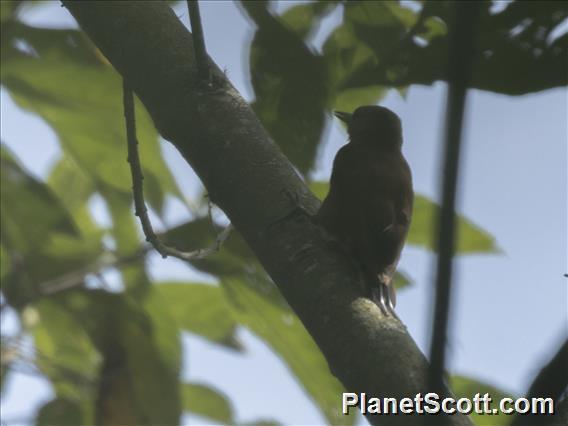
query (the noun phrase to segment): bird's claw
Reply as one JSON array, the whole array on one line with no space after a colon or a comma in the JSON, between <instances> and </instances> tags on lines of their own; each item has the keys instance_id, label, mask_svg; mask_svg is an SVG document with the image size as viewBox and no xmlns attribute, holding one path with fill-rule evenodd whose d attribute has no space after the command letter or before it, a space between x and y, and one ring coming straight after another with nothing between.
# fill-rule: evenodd
<instances>
[{"instance_id":1,"label":"bird's claw","mask_svg":"<svg viewBox=\"0 0 568 426\"><path fill-rule=\"evenodd\" d=\"M393 292L389 287L389 286L381 282L377 287L373 287L372 293L372 298L375 303L381 311L385 316L391 316L400 321L394 309Z\"/></svg>"}]
</instances>

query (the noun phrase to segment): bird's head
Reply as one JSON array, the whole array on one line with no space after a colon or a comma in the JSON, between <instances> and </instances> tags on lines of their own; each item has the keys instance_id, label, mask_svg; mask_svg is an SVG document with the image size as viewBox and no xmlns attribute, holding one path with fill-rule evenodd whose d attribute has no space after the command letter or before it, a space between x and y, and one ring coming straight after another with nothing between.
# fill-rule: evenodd
<instances>
[{"instance_id":1,"label":"bird's head","mask_svg":"<svg viewBox=\"0 0 568 426\"><path fill-rule=\"evenodd\" d=\"M351 143L360 143L377 145L381 147L385 147L400 148L402 141L402 133L401 122L398 116L393 112L387 108L379 106L361 106L352 113L335 111L334 115L341 120L346 123Z\"/></svg>"}]
</instances>

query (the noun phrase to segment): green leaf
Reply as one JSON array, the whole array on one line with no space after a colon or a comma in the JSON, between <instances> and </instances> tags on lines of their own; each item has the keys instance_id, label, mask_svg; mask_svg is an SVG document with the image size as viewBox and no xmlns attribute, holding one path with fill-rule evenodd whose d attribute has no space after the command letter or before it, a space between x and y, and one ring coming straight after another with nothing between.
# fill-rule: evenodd
<instances>
[{"instance_id":1,"label":"green leaf","mask_svg":"<svg viewBox=\"0 0 568 426\"><path fill-rule=\"evenodd\" d=\"M255 112L271 136L301 173L307 173L314 165L318 145L321 138L325 122L325 110L328 103L329 91L326 69L321 57L310 50L305 44L301 35L295 32L305 33L309 26L305 23L299 23L288 15L286 19L297 24L296 30L278 17L273 16L266 8L266 4L254 2L241 2L243 7L258 26L250 48L250 58L251 80L256 99L253 105ZM319 16L315 11L319 6L304 6L314 8L313 19Z\"/></svg>"},{"instance_id":2,"label":"green leaf","mask_svg":"<svg viewBox=\"0 0 568 426\"><path fill-rule=\"evenodd\" d=\"M450 377L450 386L457 398L467 398L471 400L477 394L482 397L487 393L492 399L492 403L491 408L495 408L498 401L504 398L513 396L495 387L468 377L455 375ZM495 415L487 414L477 414L474 412L469 416L475 425L482 426L490 424L493 426L504 426L510 424L511 415L499 414Z\"/></svg>"},{"instance_id":3,"label":"green leaf","mask_svg":"<svg viewBox=\"0 0 568 426\"><path fill-rule=\"evenodd\" d=\"M321 201L323 201L327 195L329 191L329 182L319 181L311 181L308 186L309 188L316 197Z\"/></svg>"},{"instance_id":4,"label":"green leaf","mask_svg":"<svg viewBox=\"0 0 568 426\"><path fill-rule=\"evenodd\" d=\"M162 317L152 316L148 310L138 322L133 321L139 313L136 308L123 309L118 320L119 338L126 351L127 360L127 370L132 376L134 396L143 418L147 418L150 424L178 424L181 411L181 402L179 384L180 361L181 357L179 336L177 328L171 323L167 327L166 306L163 306ZM165 330L169 330L167 335L160 335Z\"/></svg>"},{"instance_id":5,"label":"green leaf","mask_svg":"<svg viewBox=\"0 0 568 426\"><path fill-rule=\"evenodd\" d=\"M243 273L245 269L249 267L251 263L257 263L256 258L246 243L237 231L233 230L219 251L203 259L196 259L189 262L195 267L201 271L218 276L239 275ZM212 246L216 239L216 232L207 218L200 218L185 223L170 229L161 236L162 241L169 245L184 251L190 251L210 247Z\"/></svg>"},{"instance_id":6,"label":"green leaf","mask_svg":"<svg viewBox=\"0 0 568 426\"><path fill-rule=\"evenodd\" d=\"M25 293L45 282L79 270L96 261L98 256L102 254L101 232L92 222L87 213L84 198L81 212L76 203L70 202L70 196L76 192L81 185L80 176L76 175L74 180L68 173L65 177L69 181L49 186L29 175L17 162L3 145L1 155L1 194L2 198L1 215L3 248L5 252L1 257L6 258L13 252L17 252L20 266L9 276L3 272L5 290L10 294L19 293L12 302L17 304L28 297ZM71 180L75 185L68 185ZM22 268L26 269L24 274Z\"/></svg>"},{"instance_id":7,"label":"green leaf","mask_svg":"<svg viewBox=\"0 0 568 426\"><path fill-rule=\"evenodd\" d=\"M394 287L397 291L402 289L414 283L412 281L406 274L400 271L396 271L394 277Z\"/></svg>"},{"instance_id":8,"label":"green leaf","mask_svg":"<svg viewBox=\"0 0 568 426\"><path fill-rule=\"evenodd\" d=\"M85 268L89 264L96 262L98 257L102 254L101 233L96 227L86 228L76 226L74 219L64 203L51 188L27 174L3 147L1 154L1 178L0 189L2 200L0 208L1 237L6 256L17 260L17 268L10 268L11 274L5 273L2 277L3 292L13 306L21 306L31 299L44 283Z\"/></svg>"},{"instance_id":9,"label":"green leaf","mask_svg":"<svg viewBox=\"0 0 568 426\"><path fill-rule=\"evenodd\" d=\"M436 17L429 17L424 20L424 32L420 32L420 37L426 40L431 40L437 37L442 37L447 35L448 30L446 24L440 18Z\"/></svg>"},{"instance_id":10,"label":"green leaf","mask_svg":"<svg viewBox=\"0 0 568 426\"><path fill-rule=\"evenodd\" d=\"M337 6L337 2L331 1L327 1L325 2L314 2L296 5L285 11L280 17L281 22L290 30L302 38L306 38L311 33L319 28L319 24L323 16L329 13Z\"/></svg>"},{"instance_id":11,"label":"green leaf","mask_svg":"<svg viewBox=\"0 0 568 426\"><path fill-rule=\"evenodd\" d=\"M39 409L35 424L38 426L49 426L53 425L64 426L74 426L86 423L79 403L69 398L65 398L57 397L46 403Z\"/></svg>"},{"instance_id":12,"label":"green leaf","mask_svg":"<svg viewBox=\"0 0 568 426\"><path fill-rule=\"evenodd\" d=\"M100 357L88 333L83 327L73 311L66 309L65 300L73 300L73 295L40 300L34 307L27 307L27 317L33 317L33 313L37 313L39 320L35 326L31 329L37 353L41 355L35 360L40 369L50 380L58 396L73 399L79 395L93 403L94 383L96 382L100 365Z\"/></svg>"},{"instance_id":13,"label":"green leaf","mask_svg":"<svg viewBox=\"0 0 568 426\"><path fill-rule=\"evenodd\" d=\"M98 407L96 415L103 416L102 424L117 418L112 416L122 411L120 418L137 419L136 423L163 424L177 424L181 413L181 402L179 388L179 379L181 351L178 329L175 322L170 316L166 305L149 291L141 302L123 294L112 294L97 290L78 289L55 295L48 301L41 301L41 307L50 302L52 310L41 315L42 322L52 321L65 315L75 320L73 326L57 327L46 322L45 329L49 336L61 336L66 346L78 344L69 335L69 330L84 330L79 336L89 336L89 341L97 350L96 356L100 366L101 380L95 381ZM52 339L41 345L44 350L50 347L47 343L51 342L52 350L69 351L69 347L57 348ZM80 356L69 365L80 365ZM87 359L83 358L83 364L87 367Z\"/></svg>"},{"instance_id":14,"label":"green leaf","mask_svg":"<svg viewBox=\"0 0 568 426\"><path fill-rule=\"evenodd\" d=\"M153 286L142 300L140 304L145 313L152 323L153 344L157 349L157 353L165 367L172 376L178 376L180 371L182 359L182 355L180 339L180 328L176 318L170 310L170 306L167 299L163 298L161 293Z\"/></svg>"},{"instance_id":15,"label":"green leaf","mask_svg":"<svg viewBox=\"0 0 568 426\"><path fill-rule=\"evenodd\" d=\"M170 312L182 329L189 331L216 343L231 347L233 349L239 349L235 342L234 332L238 323L234 317L224 292L220 287L206 284L194 283L167 282L165 283L157 283L154 288L164 301Z\"/></svg>"},{"instance_id":16,"label":"green leaf","mask_svg":"<svg viewBox=\"0 0 568 426\"><path fill-rule=\"evenodd\" d=\"M356 416L343 416L337 407L338 397L344 388L330 372L326 361L318 348L297 317L291 310L255 289L250 282L250 278L237 279L232 277L223 281L223 285L231 302L235 316L241 324L246 326L259 337L263 339L288 366L299 382L317 405L331 424L353 424Z\"/></svg>"},{"instance_id":17,"label":"green leaf","mask_svg":"<svg viewBox=\"0 0 568 426\"><path fill-rule=\"evenodd\" d=\"M348 25L339 25L328 37L323 46L323 57L329 78L330 85L333 89L333 93L337 96L340 91L353 87L360 87L361 85L354 84L348 85L345 83L353 73L363 66L369 63L375 63L376 59L372 50L366 45L359 43L352 27Z\"/></svg>"},{"instance_id":18,"label":"green leaf","mask_svg":"<svg viewBox=\"0 0 568 426\"><path fill-rule=\"evenodd\" d=\"M10 272L11 267L10 262L10 258L8 253L4 246L5 245L0 244L0 283Z\"/></svg>"},{"instance_id":19,"label":"green leaf","mask_svg":"<svg viewBox=\"0 0 568 426\"><path fill-rule=\"evenodd\" d=\"M397 3L391 2L365 2L353 3L353 2L346 5L344 14L345 20L354 25L357 30L363 30L358 27L366 27L378 30L387 27L402 32L416 21L416 17L414 12L407 8L403 7Z\"/></svg>"},{"instance_id":20,"label":"green leaf","mask_svg":"<svg viewBox=\"0 0 568 426\"><path fill-rule=\"evenodd\" d=\"M90 198L95 192L96 189L94 183L74 161L68 156L64 155L54 166L47 180L48 185L59 198L63 204L72 215L75 222L83 233L89 233L96 232L98 228L92 219L87 204Z\"/></svg>"},{"instance_id":21,"label":"green leaf","mask_svg":"<svg viewBox=\"0 0 568 426\"><path fill-rule=\"evenodd\" d=\"M385 64L390 64L396 56L399 43L410 25L417 19L413 12L394 2L351 2L345 4L344 21L330 36L323 47L327 65L334 70L329 72L335 75L335 85L338 91L355 88L359 89L372 86L382 87L387 86L379 83L368 83L360 81L357 77L361 69L372 68L385 68Z\"/></svg>"},{"instance_id":22,"label":"green leaf","mask_svg":"<svg viewBox=\"0 0 568 426\"><path fill-rule=\"evenodd\" d=\"M3 24L7 21L13 18L14 14L20 2L16 1L1 1L0 4L0 22Z\"/></svg>"},{"instance_id":23,"label":"green leaf","mask_svg":"<svg viewBox=\"0 0 568 426\"><path fill-rule=\"evenodd\" d=\"M125 193L130 193L132 184L126 157L125 125L123 120L121 79L80 31L68 30L42 29L20 24L11 25L5 36L6 54L3 58L2 83L18 106L40 115L55 131L66 154L73 159L80 168L95 181ZM157 133L145 109L137 101L137 130L141 160L149 199L155 210L161 212L165 195L170 194L183 198L162 158ZM34 54L20 51L12 45L16 39L27 44Z\"/></svg>"},{"instance_id":24,"label":"green leaf","mask_svg":"<svg viewBox=\"0 0 568 426\"><path fill-rule=\"evenodd\" d=\"M435 234L436 222L439 212L439 206L425 197L420 195L415 195L413 216L407 240L409 244L421 246L430 250L435 250ZM485 253L494 253L499 251L494 239L490 234L474 224L463 216L458 214L457 219L457 241L456 254Z\"/></svg>"},{"instance_id":25,"label":"green leaf","mask_svg":"<svg viewBox=\"0 0 568 426\"><path fill-rule=\"evenodd\" d=\"M59 200L45 184L29 175L17 162L3 144L0 153L0 192L2 200L1 207L2 242L11 250L26 252L46 245L50 236L54 231L71 235L77 235L77 231L74 223L68 212Z\"/></svg>"},{"instance_id":26,"label":"green leaf","mask_svg":"<svg viewBox=\"0 0 568 426\"><path fill-rule=\"evenodd\" d=\"M446 30L453 24L455 2L423 2L425 19L419 27L413 28L417 20L417 13L413 12L396 2L351 2L346 4L343 23L329 37L324 52L327 64L342 76L342 87L366 87L371 85L403 87L413 84L431 84L439 80L448 81L447 52L450 37ZM520 95L568 85L568 65L565 59L568 52L568 35L564 34L552 40L549 36L560 26L566 15L565 9L561 2L529 2L515 1L498 13L491 12L492 2L483 2L476 32L474 63L470 87L511 95ZM361 50L363 45L373 53L364 59L359 54L357 63L354 59ZM343 44L338 48L339 35L343 36ZM517 73L517 69L523 69L523 73Z\"/></svg>"},{"instance_id":27,"label":"green leaf","mask_svg":"<svg viewBox=\"0 0 568 426\"><path fill-rule=\"evenodd\" d=\"M434 235L435 225L439 210L439 206L427 198L419 194L415 194L413 215L409 232L406 243L420 246L430 250L435 250L435 244ZM494 253L500 251L495 242L495 240L490 234L474 224L468 219L461 215L458 215L457 226L458 226L457 237L458 242L456 252L460 254L483 253ZM326 197L329 190L329 182L314 181L309 183L309 187L316 197L322 200Z\"/></svg>"},{"instance_id":28,"label":"green leaf","mask_svg":"<svg viewBox=\"0 0 568 426\"><path fill-rule=\"evenodd\" d=\"M150 286L150 281L146 274L144 262L144 256L140 255L140 250L143 243L143 239L140 235L140 226L138 217L135 216L132 200L130 194L125 194L110 188L101 188L101 194L104 198L112 220L112 233L116 246L115 251L121 257L127 258L133 256L139 255L137 259L123 266L120 270L125 287L129 290L145 292L144 289Z\"/></svg>"},{"instance_id":29,"label":"green leaf","mask_svg":"<svg viewBox=\"0 0 568 426\"><path fill-rule=\"evenodd\" d=\"M183 383L182 388L183 409L192 413L206 417L217 422L224 424L234 424L233 411L230 402L226 396L220 392L202 384L190 383Z\"/></svg>"},{"instance_id":30,"label":"green leaf","mask_svg":"<svg viewBox=\"0 0 568 426\"><path fill-rule=\"evenodd\" d=\"M126 377L131 381L130 387L140 418L145 419L150 424L178 424L181 413L181 401L179 385L179 377L181 353L178 332L174 322L168 319L166 305L160 310L141 309L129 300L108 295L100 300L99 305L104 299L115 298L111 303L107 303L105 309L101 314L108 315L113 319L110 325L116 328L116 333L100 330L106 333L104 355L110 368L114 369L114 358L125 356L120 367L127 373ZM100 320L100 327L105 323ZM156 315L158 310L160 315Z\"/></svg>"},{"instance_id":31,"label":"green leaf","mask_svg":"<svg viewBox=\"0 0 568 426\"><path fill-rule=\"evenodd\" d=\"M346 89L338 93L333 103L333 109L335 110L347 112L353 112L358 107L362 105L373 105L378 103L387 93L387 89L380 86L370 86L368 87Z\"/></svg>"}]
</instances>

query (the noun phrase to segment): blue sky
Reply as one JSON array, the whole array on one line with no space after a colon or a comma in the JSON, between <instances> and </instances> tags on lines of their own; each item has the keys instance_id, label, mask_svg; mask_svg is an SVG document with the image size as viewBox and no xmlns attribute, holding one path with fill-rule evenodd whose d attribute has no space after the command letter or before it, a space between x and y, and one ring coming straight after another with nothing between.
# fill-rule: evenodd
<instances>
[{"instance_id":1,"label":"blue sky","mask_svg":"<svg viewBox=\"0 0 568 426\"><path fill-rule=\"evenodd\" d=\"M568 305L567 280L562 276L567 270L567 136L567 91L563 88L519 97L512 97L474 90L469 93L458 201L458 210L494 236L503 253L496 255L475 255L459 257L456 261L453 313L448 349L450 371L471 376L517 394L522 394L538 369L566 334ZM246 355L232 355L196 337L184 335L184 344L189 353L184 369L184 377L212 384L227 393L233 402L239 421L251 421L259 417L272 418L285 423L321 424L323 419L282 364L261 341L244 329L239 335L248 347ZM441 132L445 107L445 84L438 83L430 87L412 86L404 99L393 91L380 103L396 111L402 119L405 141L403 149L413 172L415 191L438 200ZM247 99L254 97L247 75L248 42L252 34L250 24L231 2L202 2L201 11L208 51L220 67L227 69L229 78ZM2 138L32 172L44 177L58 154L57 142L53 133L41 120L16 109L2 88L1 100ZM399 266L413 278L415 286L399 294L397 311L422 350L427 353L432 299L433 255L421 249L406 248ZM7 392L3 395L1 409L5 420L31 418L38 403L49 398L49 390L42 380L20 374L13 376ZM323 179L329 176L333 156L346 139L343 128L330 117L328 139L324 145L314 176ZM59 27L76 26L66 10L54 2L30 11L26 22ZM152 276L162 279L191 279L194 275L186 266L174 260L163 261L156 255L150 262ZM163 144L163 150L179 182L195 179L191 170L169 144ZM314 41L315 47L341 17L337 13L326 19ZM174 206L169 213L170 222L182 220L184 212ZM95 200L93 207L99 219L104 222L104 212ZM187 13L182 4L176 12L187 25ZM196 192L197 184L187 192ZM10 328L10 320L1 325Z\"/></svg>"}]
</instances>

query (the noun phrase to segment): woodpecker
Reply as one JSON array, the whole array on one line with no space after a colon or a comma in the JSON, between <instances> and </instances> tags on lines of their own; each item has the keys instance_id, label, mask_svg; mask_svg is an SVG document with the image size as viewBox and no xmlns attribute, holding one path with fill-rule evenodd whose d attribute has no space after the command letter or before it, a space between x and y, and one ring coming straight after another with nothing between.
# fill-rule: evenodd
<instances>
[{"instance_id":1,"label":"woodpecker","mask_svg":"<svg viewBox=\"0 0 568 426\"><path fill-rule=\"evenodd\" d=\"M361 106L351 113L335 111L334 115L347 124L349 142L339 150L334 160L329 192L316 215L316 222L326 230L360 265L368 295L386 315L391 314L395 317L394 308L396 302L393 284L394 273L407 235L412 215L413 195L411 171L401 151L402 141L402 130L400 118L389 109L379 106Z\"/></svg>"}]
</instances>

